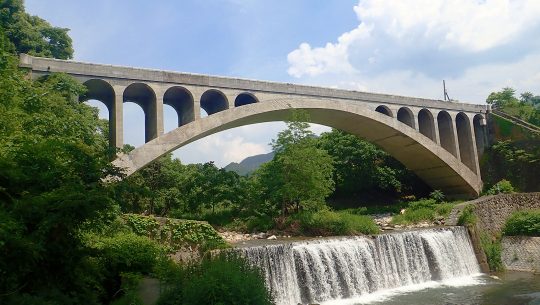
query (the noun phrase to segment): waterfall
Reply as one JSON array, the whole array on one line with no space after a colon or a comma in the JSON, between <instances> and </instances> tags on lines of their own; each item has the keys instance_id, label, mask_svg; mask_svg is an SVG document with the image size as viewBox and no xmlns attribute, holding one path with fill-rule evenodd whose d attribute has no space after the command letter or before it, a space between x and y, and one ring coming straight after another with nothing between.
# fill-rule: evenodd
<instances>
[{"instance_id":1,"label":"waterfall","mask_svg":"<svg viewBox=\"0 0 540 305\"><path fill-rule=\"evenodd\" d=\"M330 300L344 299L357 297L385 289L389 289L435 281L439 281L476 274L480 271L467 231L462 227L449 227L379 235L373 238L358 237L335 238L280 244L241 248L240 250L250 263L260 267L264 271L266 283L277 305L288 305L318 303Z\"/></svg>"}]
</instances>

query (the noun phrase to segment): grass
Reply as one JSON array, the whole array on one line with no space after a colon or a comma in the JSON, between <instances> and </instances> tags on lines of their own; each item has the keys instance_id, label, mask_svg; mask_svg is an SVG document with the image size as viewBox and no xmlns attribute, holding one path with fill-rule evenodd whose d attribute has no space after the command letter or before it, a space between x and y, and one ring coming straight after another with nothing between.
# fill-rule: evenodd
<instances>
[{"instance_id":1,"label":"grass","mask_svg":"<svg viewBox=\"0 0 540 305\"><path fill-rule=\"evenodd\" d=\"M431 222L439 218L446 218L450 213L452 209L456 203L436 203L436 201L432 199L424 199L416 201L408 203L408 206L403 214L399 214L394 216L392 220L392 224L398 224L402 225L415 224L426 221Z\"/></svg>"},{"instance_id":2,"label":"grass","mask_svg":"<svg viewBox=\"0 0 540 305\"><path fill-rule=\"evenodd\" d=\"M316 212L304 212L294 216L291 218L292 228L296 224L301 234L312 236L330 236L347 235L370 234L375 234L379 232L379 230L373 219L370 216L353 214L348 211L341 211L337 212L328 210L323 210Z\"/></svg>"}]
</instances>

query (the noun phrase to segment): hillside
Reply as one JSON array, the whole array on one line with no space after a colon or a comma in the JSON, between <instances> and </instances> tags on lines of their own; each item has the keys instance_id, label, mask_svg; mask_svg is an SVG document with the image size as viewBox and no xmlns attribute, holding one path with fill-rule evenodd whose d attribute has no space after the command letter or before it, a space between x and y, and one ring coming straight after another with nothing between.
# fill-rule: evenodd
<instances>
[{"instance_id":1,"label":"hillside","mask_svg":"<svg viewBox=\"0 0 540 305\"><path fill-rule=\"evenodd\" d=\"M274 154L273 152L269 152L271 153L257 155L248 157L239 163L233 162L223 168L228 171L233 171L243 176L251 173L258 169L261 164L268 162L273 158Z\"/></svg>"}]
</instances>

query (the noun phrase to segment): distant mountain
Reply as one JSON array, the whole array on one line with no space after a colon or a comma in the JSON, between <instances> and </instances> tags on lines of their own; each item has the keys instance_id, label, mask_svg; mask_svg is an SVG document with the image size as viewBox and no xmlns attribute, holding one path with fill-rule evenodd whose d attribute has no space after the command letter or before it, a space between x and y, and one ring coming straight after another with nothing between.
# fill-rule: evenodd
<instances>
[{"instance_id":1,"label":"distant mountain","mask_svg":"<svg viewBox=\"0 0 540 305\"><path fill-rule=\"evenodd\" d=\"M249 174L253 172L257 169L264 163L271 161L274 156L274 152L269 152L271 153L257 155L248 157L239 163L233 162L223 168L228 171L233 171L237 173L242 176Z\"/></svg>"}]
</instances>

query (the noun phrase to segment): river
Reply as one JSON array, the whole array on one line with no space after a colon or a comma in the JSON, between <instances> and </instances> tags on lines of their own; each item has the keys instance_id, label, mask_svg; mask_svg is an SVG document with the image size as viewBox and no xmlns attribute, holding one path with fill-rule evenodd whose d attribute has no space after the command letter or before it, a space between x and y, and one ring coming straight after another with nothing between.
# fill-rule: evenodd
<instances>
[{"instance_id":1,"label":"river","mask_svg":"<svg viewBox=\"0 0 540 305\"><path fill-rule=\"evenodd\" d=\"M462 227L448 227L378 235L373 237L353 237L331 238L245 247L239 249L251 263L258 266L264 271L266 283L277 305L318 304L331 305L386 304L537 304L540 292L539 277L526 274L512 273L502 274L500 279L481 274L467 231Z\"/></svg>"}]
</instances>

